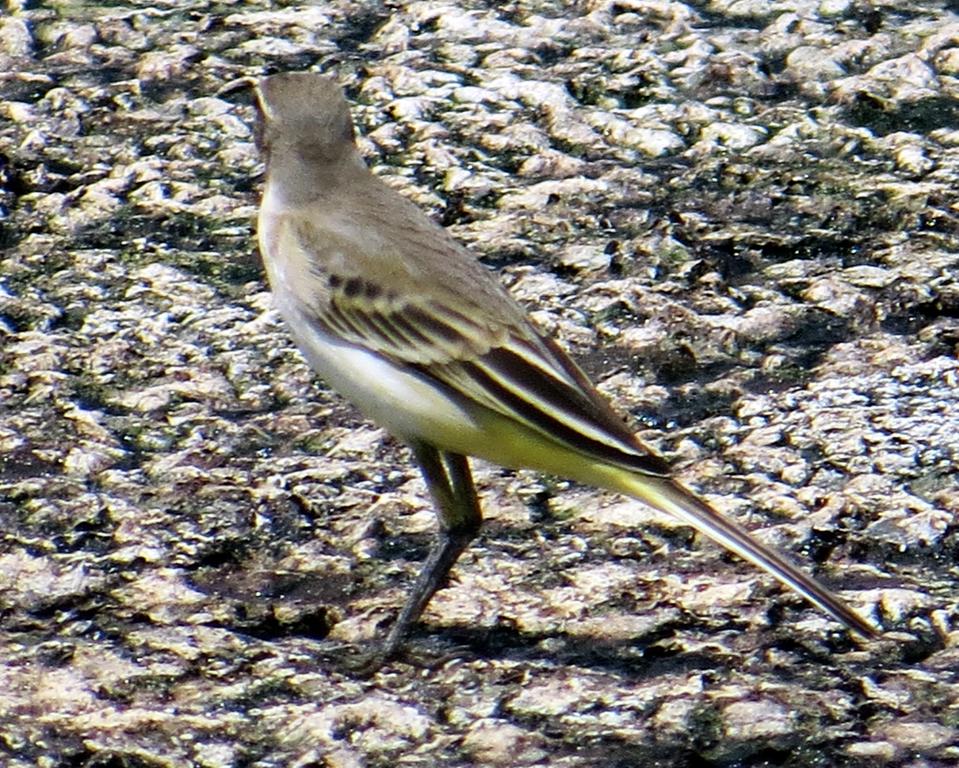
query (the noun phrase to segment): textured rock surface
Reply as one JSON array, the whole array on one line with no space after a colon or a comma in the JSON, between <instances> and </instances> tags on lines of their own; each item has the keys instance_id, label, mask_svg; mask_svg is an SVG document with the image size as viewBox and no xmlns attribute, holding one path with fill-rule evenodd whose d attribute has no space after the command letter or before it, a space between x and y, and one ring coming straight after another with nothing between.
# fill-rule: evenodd
<instances>
[{"instance_id":1,"label":"textured rock surface","mask_svg":"<svg viewBox=\"0 0 959 768\"><path fill-rule=\"evenodd\" d=\"M0 23L0 760L4 765L245 766L505 765L944 766L959 762L957 538L959 435L959 130L959 21L950 2L751 2L413 3L337 2L272 10L267 3L31 4L8 2ZM350 664L393 617L432 537L434 518L405 452L313 379L272 311L251 237L259 172L246 106L215 97L230 78L324 64L347 85L367 156L379 172L476 250L569 348L681 475L716 504L841 588L849 601L889 631L875 643L853 638L765 578L636 503L548 478L481 467L477 470L489 523L431 605L406 657L366 680Z\"/></svg>"}]
</instances>

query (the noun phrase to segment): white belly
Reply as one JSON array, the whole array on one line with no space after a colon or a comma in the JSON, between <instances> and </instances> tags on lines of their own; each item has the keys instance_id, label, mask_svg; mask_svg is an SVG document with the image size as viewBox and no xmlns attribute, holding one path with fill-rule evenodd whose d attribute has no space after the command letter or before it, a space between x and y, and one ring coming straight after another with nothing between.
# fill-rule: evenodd
<instances>
[{"instance_id":1,"label":"white belly","mask_svg":"<svg viewBox=\"0 0 959 768\"><path fill-rule=\"evenodd\" d=\"M482 429L476 419L476 406L465 405L447 394L444 389L414 372L400 369L382 356L329 337L315 329L297 309L279 304L279 308L299 348L311 366L326 383L353 403L368 417L402 439L418 439L451 451L471 453L482 438Z\"/></svg>"}]
</instances>

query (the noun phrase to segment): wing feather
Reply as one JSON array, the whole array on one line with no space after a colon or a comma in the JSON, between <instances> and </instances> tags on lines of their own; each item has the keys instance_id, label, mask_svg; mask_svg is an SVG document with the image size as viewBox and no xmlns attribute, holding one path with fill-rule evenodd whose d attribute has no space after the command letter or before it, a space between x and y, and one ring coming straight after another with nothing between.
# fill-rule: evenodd
<instances>
[{"instance_id":1,"label":"wing feather","mask_svg":"<svg viewBox=\"0 0 959 768\"><path fill-rule=\"evenodd\" d=\"M477 290L465 297L460 285L454 290L432 280L429 294L393 291L387 277L345 272L329 254L335 243L326 245L324 257L312 261L312 278L317 282L301 309L322 329L348 343L377 353L398 364L410 367L454 394L521 422L553 440L590 456L658 477L669 475L668 465L645 448L560 347L537 331L518 304L508 297L484 268L474 276ZM301 247L318 256L319 239L314 229ZM483 304L495 301L495 311ZM495 283L495 292L488 288L487 281Z\"/></svg>"}]
</instances>

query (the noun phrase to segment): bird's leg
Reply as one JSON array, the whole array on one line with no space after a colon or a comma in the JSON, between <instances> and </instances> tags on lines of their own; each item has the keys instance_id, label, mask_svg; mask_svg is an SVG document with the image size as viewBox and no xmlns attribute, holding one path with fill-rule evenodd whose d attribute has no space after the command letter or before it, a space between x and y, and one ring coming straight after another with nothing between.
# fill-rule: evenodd
<instances>
[{"instance_id":1,"label":"bird's leg","mask_svg":"<svg viewBox=\"0 0 959 768\"><path fill-rule=\"evenodd\" d=\"M395 653L410 627L417 622L432 596L444 582L456 560L477 534L482 522L482 516L467 457L441 451L422 443L412 445L414 456L421 470L439 518L439 536L427 559L399 616L390 631L378 655L379 663L385 662Z\"/></svg>"}]
</instances>

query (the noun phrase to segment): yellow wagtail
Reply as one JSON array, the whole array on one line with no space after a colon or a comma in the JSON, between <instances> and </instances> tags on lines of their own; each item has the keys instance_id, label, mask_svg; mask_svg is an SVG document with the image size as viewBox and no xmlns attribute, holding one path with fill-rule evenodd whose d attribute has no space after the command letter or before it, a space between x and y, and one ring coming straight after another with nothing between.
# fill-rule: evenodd
<instances>
[{"instance_id":1,"label":"yellow wagtail","mask_svg":"<svg viewBox=\"0 0 959 768\"><path fill-rule=\"evenodd\" d=\"M475 257L414 205L370 173L356 147L349 107L337 83L315 73L286 73L251 82L258 107L257 143L266 162L266 182L259 215L259 245L277 306L297 344L314 370L365 414L411 446L439 516L439 536L406 603L381 648L380 661L392 655L480 527L482 517L468 462L470 455L507 467L532 469L629 495L675 516L736 554L760 567L863 636L875 630L830 591L671 479L668 465L639 440L554 340L543 335L516 301Z\"/></svg>"}]
</instances>

